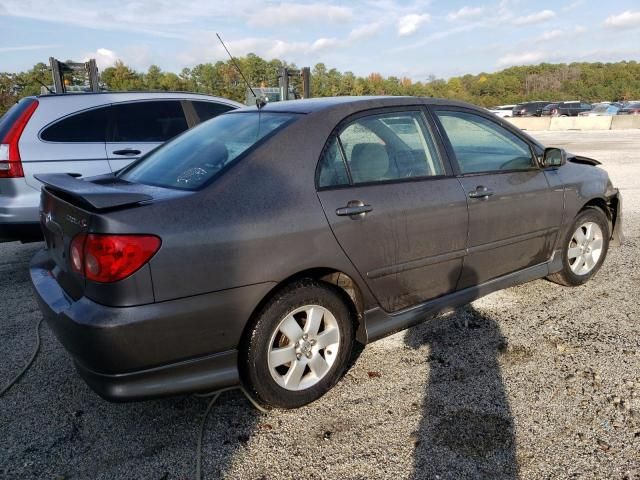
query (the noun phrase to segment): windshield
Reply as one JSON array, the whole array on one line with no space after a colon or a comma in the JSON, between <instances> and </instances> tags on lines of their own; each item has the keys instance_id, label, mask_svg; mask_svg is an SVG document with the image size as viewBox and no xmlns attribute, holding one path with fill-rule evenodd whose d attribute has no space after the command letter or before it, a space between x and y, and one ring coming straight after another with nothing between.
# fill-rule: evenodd
<instances>
[{"instance_id":1,"label":"windshield","mask_svg":"<svg viewBox=\"0 0 640 480\"><path fill-rule=\"evenodd\" d=\"M593 112L601 113L599 112L607 112L611 105L599 105L592 109Z\"/></svg>"},{"instance_id":2,"label":"windshield","mask_svg":"<svg viewBox=\"0 0 640 480\"><path fill-rule=\"evenodd\" d=\"M218 172L235 161L263 138L294 120L298 115L289 113L256 112L223 114L210 120L170 141L120 172L119 177L127 181L157 186L190 190L196 190L215 177Z\"/></svg>"}]
</instances>

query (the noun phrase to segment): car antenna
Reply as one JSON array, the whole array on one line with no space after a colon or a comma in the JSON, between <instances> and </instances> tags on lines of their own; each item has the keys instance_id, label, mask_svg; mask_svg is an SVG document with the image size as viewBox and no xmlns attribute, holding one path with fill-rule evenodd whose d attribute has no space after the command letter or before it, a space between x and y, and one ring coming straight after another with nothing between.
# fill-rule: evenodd
<instances>
[{"instance_id":1,"label":"car antenna","mask_svg":"<svg viewBox=\"0 0 640 480\"><path fill-rule=\"evenodd\" d=\"M264 97L258 97L248 81L237 63L229 51L218 33L216 35L225 50L229 56L233 64L237 70L251 92L255 99L257 108L260 109L266 105L267 101Z\"/></svg>"},{"instance_id":2,"label":"car antenna","mask_svg":"<svg viewBox=\"0 0 640 480\"><path fill-rule=\"evenodd\" d=\"M50 94L54 94L54 93L48 86L38 79L35 79L37 83L38 83L44 87Z\"/></svg>"}]
</instances>

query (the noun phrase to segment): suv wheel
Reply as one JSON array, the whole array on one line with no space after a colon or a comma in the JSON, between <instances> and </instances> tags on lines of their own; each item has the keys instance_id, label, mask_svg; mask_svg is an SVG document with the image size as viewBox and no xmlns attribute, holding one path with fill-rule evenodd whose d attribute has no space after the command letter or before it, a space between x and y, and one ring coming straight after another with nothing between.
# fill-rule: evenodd
<instances>
[{"instance_id":1,"label":"suv wheel","mask_svg":"<svg viewBox=\"0 0 640 480\"><path fill-rule=\"evenodd\" d=\"M610 234L609 222L605 214L599 208L587 208L578 214L564 240L564 248L562 252L562 261L563 267L560 272L550 275L549 279L557 283L568 286L577 286L586 283L599 269L604 261L608 250Z\"/></svg>"},{"instance_id":2,"label":"suv wheel","mask_svg":"<svg viewBox=\"0 0 640 480\"><path fill-rule=\"evenodd\" d=\"M316 400L334 386L343 373L351 354L354 338L352 315L341 295L333 286L311 280L303 280L288 287L272 298L259 313L241 353L241 371L245 382L258 401L267 406L286 408L296 408Z\"/></svg>"}]
</instances>

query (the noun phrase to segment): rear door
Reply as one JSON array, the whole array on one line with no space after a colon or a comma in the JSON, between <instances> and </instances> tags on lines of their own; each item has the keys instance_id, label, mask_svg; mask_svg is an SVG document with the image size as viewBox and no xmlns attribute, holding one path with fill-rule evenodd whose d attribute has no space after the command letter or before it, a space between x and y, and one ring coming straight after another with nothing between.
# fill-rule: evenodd
<instances>
[{"instance_id":1,"label":"rear door","mask_svg":"<svg viewBox=\"0 0 640 480\"><path fill-rule=\"evenodd\" d=\"M328 141L319 164L317 178L318 194L331 227L340 245L360 272L383 308L388 311L396 311L442 295L454 290L461 270L467 232L467 206L464 192L445 161L425 120L425 111L419 107L400 109L385 109L358 115L344 122Z\"/></svg>"},{"instance_id":2,"label":"rear door","mask_svg":"<svg viewBox=\"0 0 640 480\"><path fill-rule=\"evenodd\" d=\"M439 128L444 135L450 157L455 159L455 168L459 181L467 195L469 218L468 252L458 288L463 288L549 260L561 221L563 205L563 192L550 187L544 171L539 168L530 144L525 140L490 117L471 110L454 107L435 107L434 111L439 123Z\"/></svg>"},{"instance_id":3,"label":"rear door","mask_svg":"<svg viewBox=\"0 0 640 480\"><path fill-rule=\"evenodd\" d=\"M99 107L73 113L48 124L38 132L25 131L21 139L20 148L23 158L23 166L26 182L31 186L39 190L41 185L32 175L40 173L70 173L80 176L91 176L109 173L110 169L106 154L105 143L109 113L109 105ZM56 99L46 99L52 102Z\"/></svg>"},{"instance_id":4,"label":"rear door","mask_svg":"<svg viewBox=\"0 0 640 480\"><path fill-rule=\"evenodd\" d=\"M148 100L113 104L111 111L111 120L106 145L107 154L112 171L119 170L146 153L188 129L188 124L180 100Z\"/></svg>"}]
</instances>

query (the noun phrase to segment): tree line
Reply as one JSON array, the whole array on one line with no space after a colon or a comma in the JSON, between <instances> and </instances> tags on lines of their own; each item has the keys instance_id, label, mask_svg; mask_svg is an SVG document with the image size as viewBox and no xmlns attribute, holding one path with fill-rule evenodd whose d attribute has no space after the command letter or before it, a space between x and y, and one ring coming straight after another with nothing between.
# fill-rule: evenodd
<instances>
[{"instance_id":1,"label":"tree line","mask_svg":"<svg viewBox=\"0 0 640 480\"><path fill-rule=\"evenodd\" d=\"M516 66L492 73L468 74L444 80L431 76L421 81L414 81L407 77L385 76L374 72L366 76L358 76L349 71L342 72L318 62L311 70L311 96L374 95L406 95L448 98L461 100L487 107L500 104L512 104L528 100L561 100L606 101L640 99L640 63L631 60L613 63L590 63L552 64L546 63L528 66ZM120 61L100 72L101 83L106 89L120 91L139 90L191 91L215 95L244 102L246 94L246 86L231 61L219 61L215 63L203 63L176 73L164 71L154 64L145 72L137 71ZM47 65L38 62L31 70L16 73L0 72L0 115L22 97L39 93L52 82ZM276 59L266 60L254 54L236 59L252 86L277 86L280 68L297 68L295 64ZM66 75L65 80L69 85L82 85L86 80L81 74ZM300 78L292 78L291 85L301 91Z\"/></svg>"}]
</instances>

